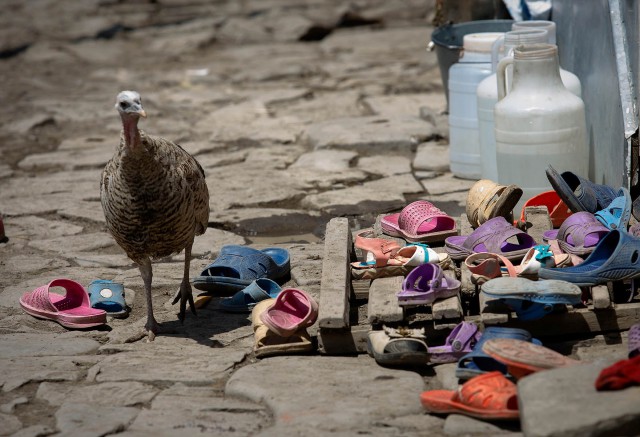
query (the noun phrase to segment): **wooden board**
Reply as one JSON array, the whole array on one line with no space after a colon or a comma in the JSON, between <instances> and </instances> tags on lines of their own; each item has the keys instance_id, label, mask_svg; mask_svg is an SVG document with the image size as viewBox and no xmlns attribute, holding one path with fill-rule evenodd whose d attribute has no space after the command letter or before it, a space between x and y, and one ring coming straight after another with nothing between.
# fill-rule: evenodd
<instances>
[{"instance_id":1,"label":"wooden board","mask_svg":"<svg viewBox=\"0 0 640 437\"><path fill-rule=\"evenodd\" d=\"M387 323L402 322L404 318L404 312L402 307L398 305L398 301L396 293L402 289L403 276L397 276L395 277L381 278L373 280L369 291L368 312L368 322L372 325Z\"/></svg>"},{"instance_id":2,"label":"wooden board","mask_svg":"<svg viewBox=\"0 0 640 437\"><path fill-rule=\"evenodd\" d=\"M502 324L509 321L510 310L504 303L497 299L492 299L488 297L484 293L480 292L479 295L480 320L486 325Z\"/></svg>"},{"instance_id":3,"label":"wooden board","mask_svg":"<svg viewBox=\"0 0 640 437\"><path fill-rule=\"evenodd\" d=\"M599 285L591 288L591 293L593 304L595 310L612 308L611 299L607 285Z\"/></svg>"},{"instance_id":4,"label":"wooden board","mask_svg":"<svg viewBox=\"0 0 640 437\"><path fill-rule=\"evenodd\" d=\"M367 336L372 327L368 325L359 325L346 329L326 329L320 328L318 331L318 349L321 354L330 355L350 355L363 353L367 353Z\"/></svg>"},{"instance_id":5,"label":"wooden board","mask_svg":"<svg viewBox=\"0 0 640 437\"><path fill-rule=\"evenodd\" d=\"M349 301L351 290L350 258L352 247L351 235L347 218L332 218L326 226L324 252L322 268L319 310L319 327L326 329L345 329L349 327Z\"/></svg>"}]
</instances>

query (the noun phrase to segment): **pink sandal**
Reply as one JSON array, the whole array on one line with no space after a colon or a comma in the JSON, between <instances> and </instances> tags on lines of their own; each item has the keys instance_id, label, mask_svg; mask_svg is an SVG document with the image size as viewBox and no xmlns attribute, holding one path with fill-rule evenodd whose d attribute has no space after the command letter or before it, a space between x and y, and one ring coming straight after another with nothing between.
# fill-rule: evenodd
<instances>
[{"instance_id":1,"label":"pink sandal","mask_svg":"<svg viewBox=\"0 0 640 437\"><path fill-rule=\"evenodd\" d=\"M402 238L410 242L434 242L443 241L446 237L457 235L455 220L428 201L415 201L404 207L400 213L392 214L385 216L381 219L381 226L383 233L392 236Z\"/></svg>"},{"instance_id":2,"label":"pink sandal","mask_svg":"<svg viewBox=\"0 0 640 437\"><path fill-rule=\"evenodd\" d=\"M33 291L24 293L20 300L20 304L25 312L35 317L47 319L55 321L61 325L70 328L86 328L98 326L105 324L107 319L105 310L91 308L87 292L81 284L69 279L54 279L48 284L37 288ZM63 287L67 291L65 296L50 292L51 287Z\"/></svg>"},{"instance_id":3,"label":"pink sandal","mask_svg":"<svg viewBox=\"0 0 640 437\"><path fill-rule=\"evenodd\" d=\"M294 334L298 329L310 326L316 321L318 314L318 304L312 297L302 290L291 288L287 288L280 292L273 305L260 314L260 318L267 327L281 337L288 337Z\"/></svg>"}]
</instances>

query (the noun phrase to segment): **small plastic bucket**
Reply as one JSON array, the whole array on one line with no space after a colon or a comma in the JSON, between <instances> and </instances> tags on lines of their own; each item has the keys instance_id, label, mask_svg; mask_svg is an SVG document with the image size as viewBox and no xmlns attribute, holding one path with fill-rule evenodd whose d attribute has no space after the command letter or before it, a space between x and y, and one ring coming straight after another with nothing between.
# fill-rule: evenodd
<instances>
[{"instance_id":1,"label":"small plastic bucket","mask_svg":"<svg viewBox=\"0 0 640 437\"><path fill-rule=\"evenodd\" d=\"M435 48L444 89L448 104L448 82L449 68L458 61L463 44L464 35L473 33L488 32L509 32L514 22L513 20L480 20L442 26L437 28L432 32L431 39L432 43L428 46Z\"/></svg>"}]
</instances>

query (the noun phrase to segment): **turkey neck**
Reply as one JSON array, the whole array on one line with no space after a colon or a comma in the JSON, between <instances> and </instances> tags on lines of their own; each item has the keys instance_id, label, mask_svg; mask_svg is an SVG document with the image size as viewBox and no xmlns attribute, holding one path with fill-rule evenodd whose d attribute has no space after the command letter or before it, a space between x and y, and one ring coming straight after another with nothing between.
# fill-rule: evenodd
<instances>
[{"instance_id":1,"label":"turkey neck","mask_svg":"<svg viewBox=\"0 0 640 437\"><path fill-rule=\"evenodd\" d=\"M130 116L124 115L120 118L122 118L123 129L125 142L125 146L130 150L135 150L140 146L141 142L141 138L140 133L137 126L139 117L135 116Z\"/></svg>"}]
</instances>

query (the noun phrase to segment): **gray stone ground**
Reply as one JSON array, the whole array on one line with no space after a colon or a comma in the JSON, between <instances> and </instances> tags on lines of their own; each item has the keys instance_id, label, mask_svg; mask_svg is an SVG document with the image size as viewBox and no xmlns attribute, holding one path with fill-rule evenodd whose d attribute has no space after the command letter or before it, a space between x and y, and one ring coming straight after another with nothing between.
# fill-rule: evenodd
<instances>
[{"instance_id":1,"label":"gray stone ground","mask_svg":"<svg viewBox=\"0 0 640 437\"><path fill-rule=\"evenodd\" d=\"M169 301L181 278L183 254L154 263L154 308L164 333L153 343L132 340L144 323L143 287L138 271L106 232L99 197L98 180L119 139L119 120L113 106L118 91L131 88L141 92L149 118L141 123L145 131L179 141L204 167L211 196L210 229L195 241L191 271L194 277L226 244L281 245L291 251L293 284L318 297L324 224L333 216L349 216L356 227L370 225L378 213L397 210L413 199L427 198L452 215L461 214L471 181L457 180L448 171L446 107L435 54L426 52L434 1L339 1L253 0L238 1L160 0L154 2L74 1L27 2L6 0L0 19L0 72L2 76L0 118L0 207L10 241L0 246L0 435L32 436L175 435L372 435L395 436L519 433L519 428L499 427L462 416L439 417L423 414L418 396L426 388L455 388L452 364L419 373L381 368L369 357L288 356L256 360L252 355L253 336L248 316L222 313L213 302L181 326ZM23 314L17 302L21 294L60 276L87 284L96 277L124 282L133 311L127 319L110 319L108 328L76 332ZM624 343L599 337L571 343L568 352L586 351L590 359L603 355L624 355ZM527 424L534 423L544 412L533 412Z\"/></svg>"}]
</instances>

